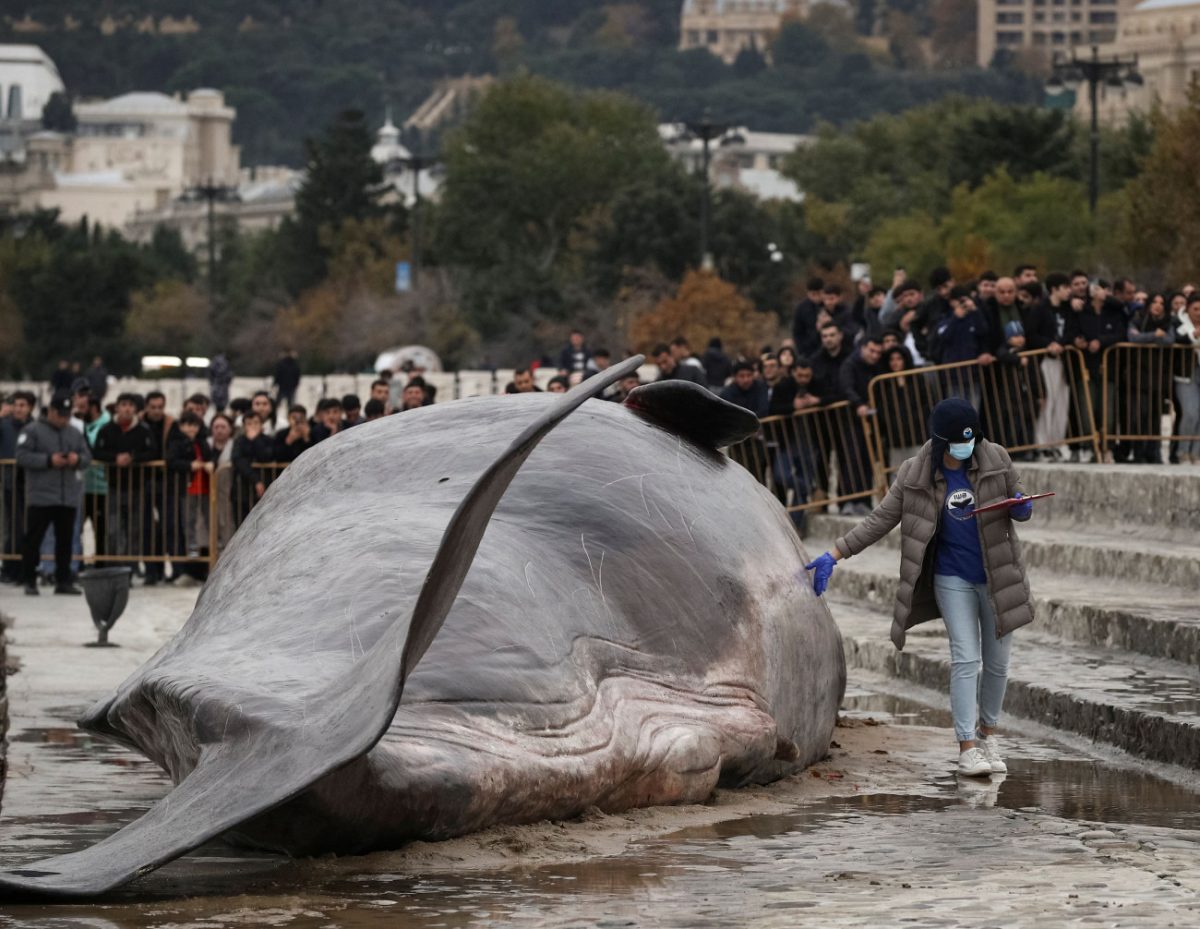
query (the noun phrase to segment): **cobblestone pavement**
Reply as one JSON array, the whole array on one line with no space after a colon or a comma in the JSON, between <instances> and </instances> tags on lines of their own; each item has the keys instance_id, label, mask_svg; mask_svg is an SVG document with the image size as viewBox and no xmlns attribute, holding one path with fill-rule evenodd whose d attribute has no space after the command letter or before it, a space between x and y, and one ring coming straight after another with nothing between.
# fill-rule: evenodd
<instances>
[{"instance_id":1,"label":"cobblestone pavement","mask_svg":"<svg viewBox=\"0 0 1200 929\"><path fill-rule=\"evenodd\" d=\"M1200 924L1200 799L1190 788L1159 779L1146 768L1016 733L1008 739L1011 774L986 781L960 780L951 771L954 749L943 710L882 692L896 684L856 674L830 757L813 769L769 787L719 792L709 804L497 829L445 843L417 844L397 853L291 862L212 845L102 902L62 906L0 905L0 928L290 926L480 927L499 924L538 927L884 926L1041 927L1194 926ZM16 618L9 650L23 665L10 684L13 717L12 774L0 823L0 865L7 866L89 843L134 817L170 787L158 770L135 755L77 733L70 720L142 662L185 618L196 591L134 591L129 611L112 633L123 649L83 649L91 633L83 603L62 598L25 599L0 589L0 611Z\"/></svg>"}]
</instances>

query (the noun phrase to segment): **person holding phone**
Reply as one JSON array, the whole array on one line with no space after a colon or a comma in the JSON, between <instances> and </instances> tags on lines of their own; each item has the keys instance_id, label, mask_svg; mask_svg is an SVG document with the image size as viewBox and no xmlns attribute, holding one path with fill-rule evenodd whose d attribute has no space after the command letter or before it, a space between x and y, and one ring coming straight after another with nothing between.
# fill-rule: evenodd
<instances>
[{"instance_id":1,"label":"person holding phone","mask_svg":"<svg viewBox=\"0 0 1200 929\"><path fill-rule=\"evenodd\" d=\"M891 635L897 649L903 649L908 628L941 617L947 629L951 660L950 702L959 749L958 773L970 777L1007 772L995 735L1006 687L1013 631L1033 621L1033 604L1014 521L1028 521L1033 508L1007 450L982 436L978 411L965 399L954 397L939 402L931 415L929 441L901 466L888 493L877 508L805 569L814 571L813 587L818 597L824 592L838 560L853 557L901 525L901 565ZM1007 499L1021 500L1012 506L977 514L974 509Z\"/></svg>"}]
</instances>

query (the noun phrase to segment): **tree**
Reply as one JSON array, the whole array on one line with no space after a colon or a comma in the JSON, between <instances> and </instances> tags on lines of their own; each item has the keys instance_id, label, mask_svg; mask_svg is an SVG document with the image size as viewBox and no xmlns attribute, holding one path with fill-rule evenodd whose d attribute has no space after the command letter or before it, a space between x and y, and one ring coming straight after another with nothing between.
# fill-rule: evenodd
<instances>
[{"instance_id":1,"label":"tree","mask_svg":"<svg viewBox=\"0 0 1200 929\"><path fill-rule=\"evenodd\" d=\"M445 148L446 180L436 218L436 247L443 262L459 269L469 320L487 336L499 335L517 317L563 318L580 305L583 262L580 245L590 245L598 214L628 186L666 171L668 159L659 139L653 114L635 101L608 93L579 93L538 78L521 77L495 85L481 100L462 128L449 136Z\"/></svg>"},{"instance_id":2,"label":"tree","mask_svg":"<svg viewBox=\"0 0 1200 929\"><path fill-rule=\"evenodd\" d=\"M989 269L1006 269L1026 260L1046 269L1066 269L1085 263L1091 248L1092 229L1087 217L1085 189L1079 182L1038 174L1018 182L1001 168L974 190L963 184L953 192L950 208L939 220L917 212L880 222L867 245L866 254L874 267L887 268L901 266L921 281L935 265L947 264L958 279L968 280Z\"/></svg>"},{"instance_id":3,"label":"tree","mask_svg":"<svg viewBox=\"0 0 1200 929\"><path fill-rule=\"evenodd\" d=\"M1131 181L1126 189L1118 232L1128 255L1139 268L1155 270L1167 280L1178 283L1200 278L1200 215L1180 205L1195 203L1200 195L1200 90L1192 86L1186 105L1173 114L1156 113L1154 142L1140 176Z\"/></svg>"},{"instance_id":4,"label":"tree","mask_svg":"<svg viewBox=\"0 0 1200 929\"><path fill-rule=\"evenodd\" d=\"M305 140L307 175L296 196L296 212L301 223L313 229L325 226L336 228L347 220L365 220L380 213L378 201L383 170L370 156L373 138L363 113L357 110L347 110L342 112L321 137Z\"/></svg>"},{"instance_id":5,"label":"tree","mask_svg":"<svg viewBox=\"0 0 1200 929\"><path fill-rule=\"evenodd\" d=\"M307 175L296 196L296 221L283 224L280 234L293 260L284 276L293 294L317 283L324 277L330 250L326 242L348 221L363 221L380 214L379 197L381 193L382 169L370 156L373 140L362 111L345 110L320 138L305 140Z\"/></svg>"},{"instance_id":6,"label":"tree","mask_svg":"<svg viewBox=\"0 0 1200 929\"><path fill-rule=\"evenodd\" d=\"M684 278L675 296L664 299L653 310L634 319L630 328L629 342L638 352L646 352L655 344L681 335L694 345L705 345L714 335L722 338L727 350L754 356L762 345L776 341L780 331L779 320L773 315L758 312L751 301L740 294L732 284L707 271L690 271Z\"/></svg>"},{"instance_id":7,"label":"tree","mask_svg":"<svg viewBox=\"0 0 1200 929\"><path fill-rule=\"evenodd\" d=\"M55 91L48 99L42 110L42 125L45 130L63 133L73 133L77 126L77 120L74 114L70 97L63 92Z\"/></svg>"},{"instance_id":8,"label":"tree","mask_svg":"<svg viewBox=\"0 0 1200 929\"><path fill-rule=\"evenodd\" d=\"M976 55L977 5L973 3L964 3L960 0L934 0L930 12L932 23L931 45L936 64L943 68L968 67L974 63Z\"/></svg>"},{"instance_id":9,"label":"tree","mask_svg":"<svg viewBox=\"0 0 1200 929\"><path fill-rule=\"evenodd\" d=\"M776 68L809 68L818 66L831 55L830 45L822 35L801 22L790 20L785 22L779 31L772 46L771 56Z\"/></svg>"},{"instance_id":10,"label":"tree","mask_svg":"<svg viewBox=\"0 0 1200 929\"><path fill-rule=\"evenodd\" d=\"M733 72L739 78L753 78L767 68L767 61L753 42L740 51L733 64Z\"/></svg>"},{"instance_id":11,"label":"tree","mask_svg":"<svg viewBox=\"0 0 1200 929\"><path fill-rule=\"evenodd\" d=\"M806 194L805 209L810 231L817 235L822 247L846 259L863 250L882 221L921 214L937 220L950 210L953 193L963 186L973 190L1001 170L1013 181L1024 181L1038 175L1081 183L1086 175L1086 138L1069 114L1032 107L1009 106L957 97L892 116L879 116L843 131L827 125L821 129L814 144L800 149L785 163L785 171ZM1104 131L1104 146L1121 156L1113 158L1113 172L1129 170L1148 133L1133 122L1128 128Z\"/></svg>"},{"instance_id":12,"label":"tree","mask_svg":"<svg viewBox=\"0 0 1200 929\"><path fill-rule=\"evenodd\" d=\"M193 287L180 280L159 280L150 287L137 292L132 296L130 309L125 321L126 338L139 354L169 354L184 356L198 354L203 347L200 342L207 330L209 307L207 298Z\"/></svg>"}]
</instances>

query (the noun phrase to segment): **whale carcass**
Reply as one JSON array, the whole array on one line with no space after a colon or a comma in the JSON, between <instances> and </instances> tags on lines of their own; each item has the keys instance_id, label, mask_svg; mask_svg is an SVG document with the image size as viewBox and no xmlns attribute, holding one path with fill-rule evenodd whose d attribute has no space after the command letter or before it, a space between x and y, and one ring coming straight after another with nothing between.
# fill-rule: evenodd
<instances>
[{"instance_id":1,"label":"whale carcass","mask_svg":"<svg viewBox=\"0 0 1200 929\"><path fill-rule=\"evenodd\" d=\"M87 896L115 887L219 835L292 854L361 852L462 834L492 825L703 799L716 787L768 782L826 755L846 679L840 638L826 607L795 576L805 557L785 510L745 470L716 450L757 431L755 417L694 385L671 381L638 388L624 405L591 398L640 362L636 357L584 382L562 398L541 394L450 402L359 426L307 451L275 483L233 539L181 631L110 697L88 712L80 725L140 750L169 773L177 786L144 816L90 848L0 874L0 892Z\"/></svg>"}]
</instances>

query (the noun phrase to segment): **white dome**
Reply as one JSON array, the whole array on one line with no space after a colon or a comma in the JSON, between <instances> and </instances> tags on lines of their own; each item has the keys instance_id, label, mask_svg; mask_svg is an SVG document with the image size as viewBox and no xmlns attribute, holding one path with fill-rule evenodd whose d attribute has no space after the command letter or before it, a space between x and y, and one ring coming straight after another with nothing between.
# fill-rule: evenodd
<instances>
[{"instance_id":1,"label":"white dome","mask_svg":"<svg viewBox=\"0 0 1200 929\"><path fill-rule=\"evenodd\" d=\"M390 370L394 372L399 371L403 364L408 361L430 373L438 373L442 371L442 364L438 355L430 348L419 345L410 345L386 351L380 354L376 360L374 367L376 372Z\"/></svg>"},{"instance_id":2,"label":"white dome","mask_svg":"<svg viewBox=\"0 0 1200 929\"><path fill-rule=\"evenodd\" d=\"M112 119L130 117L175 115L185 116L189 113L186 104L177 99L159 92L133 92L96 103L79 104L76 108L76 114L82 118L90 117L95 118Z\"/></svg>"},{"instance_id":3,"label":"white dome","mask_svg":"<svg viewBox=\"0 0 1200 929\"><path fill-rule=\"evenodd\" d=\"M65 87L54 63L39 46L32 45L0 44L0 118L17 118L32 121L40 121L43 109L53 93L65 91ZM20 113L10 112L10 108L19 97Z\"/></svg>"},{"instance_id":4,"label":"white dome","mask_svg":"<svg viewBox=\"0 0 1200 929\"><path fill-rule=\"evenodd\" d=\"M400 131L394 124L389 113L384 124L378 132L376 145L371 149L371 157L377 164L386 165L393 161L411 158L411 152L399 141Z\"/></svg>"}]
</instances>

